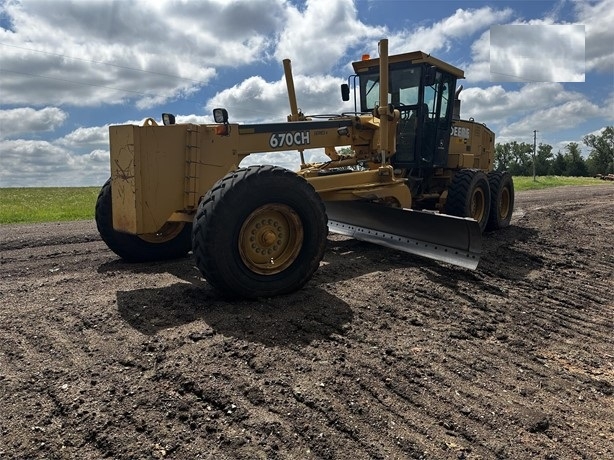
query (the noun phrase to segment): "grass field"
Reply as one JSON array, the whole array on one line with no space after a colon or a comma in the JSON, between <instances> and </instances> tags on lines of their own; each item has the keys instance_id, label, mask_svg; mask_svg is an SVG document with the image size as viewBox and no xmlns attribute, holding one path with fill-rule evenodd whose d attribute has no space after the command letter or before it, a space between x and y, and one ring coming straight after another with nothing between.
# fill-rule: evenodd
<instances>
[{"instance_id":1,"label":"grass field","mask_svg":"<svg viewBox=\"0 0 614 460\"><path fill-rule=\"evenodd\" d=\"M515 190L518 191L540 189L559 186L576 185L612 185L612 182L609 182L598 179L586 177L545 176L537 176L535 182L532 177L516 176L513 177Z\"/></svg>"},{"instance_id":2,"label":"grass field","mask_svg":"<svg viewBox=\"0 0 614 460\"><path fill-rule=\"evenodd\" d=\"M95 205L100 187L51 187L49 188L0 188L0 224L13 223L23 223L65 221L93 219Z\"/></svg>"},{"instance_id":3,"label":"grass field","mask_svg":"<svg viewBox=\"0 0 614 460\"><path fill-rule=\"evenodd\" d=\"M93 219L96 200L100 187L59 187L57 188L0 188L0 224L46 222L80 220ZM613 185L613 183L591 178L551 176L537 177L535 182L532 177L514 177L515 190L519 191L567 185Z\"/></svg>"}]
</instances>

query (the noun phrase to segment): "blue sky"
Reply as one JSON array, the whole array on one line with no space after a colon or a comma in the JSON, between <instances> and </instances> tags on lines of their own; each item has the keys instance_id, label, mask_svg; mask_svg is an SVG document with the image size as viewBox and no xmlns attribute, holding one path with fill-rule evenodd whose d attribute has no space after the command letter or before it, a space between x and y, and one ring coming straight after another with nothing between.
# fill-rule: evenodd
<instances>
[{"instance_id":1,"label":"blue sky","mask_svg":"<svg viewBox=\"0 0 614 460\"><path fill-rule=\"evenodd\" d=\"M0 0L0 187L101 185L109 175L108 125L129 123L140 124L149 116L159 120L162 112L176 113L178 122L210 123L213 107L227 107L232 123L284 121L289 111L281 61L291 58L299 107L307 114L340 113L353 108L340 100L339 86L351 72L351 62L366 53L377 56L377 40L388 37L391 53L422 50L465 70L462 116L484 122L496 132L498 142L516 141L533 143L533 130L538 130L538 142L552 144L556 151L614 123L614 0L453 1L357 0L312 0L304 2L283 0L116 1ZM298 153L261 154L248 157L249 163L278 164L295 170L298 165ZM321 152L311 152L307 159L320 159Z\"/></svg>"}]
</instances>

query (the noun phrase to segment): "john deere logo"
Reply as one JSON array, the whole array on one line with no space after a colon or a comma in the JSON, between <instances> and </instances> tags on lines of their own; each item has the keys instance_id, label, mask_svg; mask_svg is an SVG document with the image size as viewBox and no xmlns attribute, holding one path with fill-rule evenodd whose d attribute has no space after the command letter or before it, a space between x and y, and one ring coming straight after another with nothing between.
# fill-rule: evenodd
<instances>
[{"instance_id":1,"label":"john deere logo","mask_svg":"<svg viewBox=\"0 0 614 460\"><path fill-rule=\"evenodd\" d=\"M465 127L461 127L455 126L452 129L451 135L455 137L459 137L461 138L468 139L470 136L470 129Z\"/></svg>"}]
</instances>

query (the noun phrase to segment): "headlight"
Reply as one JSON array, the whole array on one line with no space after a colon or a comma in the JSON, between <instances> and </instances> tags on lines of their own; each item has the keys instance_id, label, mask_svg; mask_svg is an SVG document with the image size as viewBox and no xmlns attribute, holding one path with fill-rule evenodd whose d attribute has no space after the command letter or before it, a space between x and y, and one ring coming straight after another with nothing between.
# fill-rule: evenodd
<instances>
[{"instance_id":1,"label":"headlight","mask_svg":"<svg viewBox=\"0 0 614 460\"><path fill-rule=\"evenodd\" d=\"M214 108L213 113L214 121L217 123L221 123L226 124L228 121L228 113L226 109L222 108Z\"/></svg>"},{"instance_id":2,"label":"headlight","mask_svg":"<svg viewBox=\"0 0 614 460\"><path fill-rule=\"evenodd\" d=\"M167 113L163 113L162 115L162 119L163 123L165 126L170 125L174 125L175 123L175 117L173 114Z\"/></svg>"}]
</instances>

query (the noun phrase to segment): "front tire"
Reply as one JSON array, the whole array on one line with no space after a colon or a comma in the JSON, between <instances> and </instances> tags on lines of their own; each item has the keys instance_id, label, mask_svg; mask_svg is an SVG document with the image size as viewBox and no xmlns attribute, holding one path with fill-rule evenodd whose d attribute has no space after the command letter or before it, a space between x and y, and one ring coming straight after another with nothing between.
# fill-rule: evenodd
<instances>
[{"instance_id":1,"label":"front tire","mask_svg":"<svg viewBox=\"0 0 614 460\"><path fill-rule=\"evenodd\" d=\"M488 179L491 192L491 203L489 219L487 226L487 230L495 230L508 227L510 223L514 206L514 186L512 176L507 172L491 171L488 175Z\"/></svg>"},{"instance_id":2,"label":"front tire","mask_svg":"<svg viewBox=\"0 0 614 460\"><path fill-rule=\"evenodd\" d=\"M324 255L327 232L327 219L324 206L319 196L308 182L291 171L276 166L254 166L229 173L214 185L201 202L194 222L193 235L193 249L196 265L209 283L219 290L230 295L250 298L275 296L299 290L312 276Z\"/></svg>"},{"instance_id":3,"label":"front tire","mask_svg":"<svg viewBox=\"0 0 614 460\"><path fill-rule=\"evenodd\" d=\"M102 239L111 250L127 262L141 262L172 259L186 256L191 249L191 224L183 222L168 222L156 233L140 235L134 235L116 231L113 227L111 178L102 187L97 199L95 214L97 228Z\"/></svg>"},{"instance_id":4,"label":"front tire","mask_svg":"<svg viewBox=\"0 0 614 460\"><path fill-rule=\"evenodd\" d=\"M475 169L464 169L455 173L448 191L448 194L445 206L445 213L460 217L469 217L474 219L479 223L481 231L483 232L488 222L490 210L491 194L488 180L486 175L483 171Z\"/></svg>"}]
</instances>

